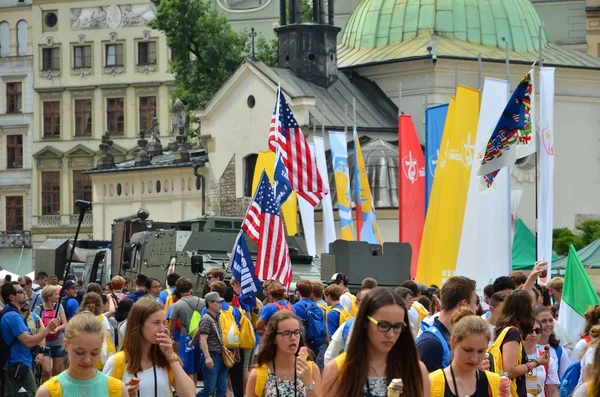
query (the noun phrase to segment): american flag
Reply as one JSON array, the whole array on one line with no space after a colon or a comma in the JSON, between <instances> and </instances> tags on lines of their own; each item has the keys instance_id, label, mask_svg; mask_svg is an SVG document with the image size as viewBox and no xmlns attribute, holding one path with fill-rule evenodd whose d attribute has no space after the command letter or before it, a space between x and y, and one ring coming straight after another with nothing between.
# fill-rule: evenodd
<instances>
[{"instance_id":1,"label":"american flag","mask_svg":"<svg viewBox=\"0 0 600 397\"><path fill-rule=\"evenodd\" d=\"M276 153L278 146L281 150L282 158L287 169L292 188L301 196L314 206L318 204L322 199L326 193L323 183L315 162L311 154L311 150L303 135L302 131L286 101L280 86L278 89L276 105L271 121L268 143L269 149Z\"/></svg>"},{"instance_id":2,"label":"american flag","mask_svg":"<svg viewBox=\"0 0 600 397\"><path fill-rule=\"evenodd\" d=\"M255 276L261 280L277 279L289 290L292 277L292 268L283 223L279 213L279 206L265 171L264 170L252 203L245 218L242 228L258 246L258 252L255 269ZM253 238L257 236L257 242Z\"/></svg>"}]
</instances>

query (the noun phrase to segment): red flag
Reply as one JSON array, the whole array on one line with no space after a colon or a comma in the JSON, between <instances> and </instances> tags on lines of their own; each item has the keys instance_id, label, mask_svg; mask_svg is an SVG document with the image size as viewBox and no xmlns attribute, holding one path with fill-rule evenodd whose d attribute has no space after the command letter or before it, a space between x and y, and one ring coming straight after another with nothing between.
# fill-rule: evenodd
<instances>
[{"instance_id":1,"label":"red flag","mask_svg":"<svg viewBox=\"0 0 600 397\"><path fill-rule=\"evenodd\" d=\"M400 168L398 185L399 191L399 240L410 244L412 249L411 270L411 278L416 276L418 261L425 218L425 162L423 153L411 116L403 114L399 116L399 168Z\"/></svg>"}]
</instances>

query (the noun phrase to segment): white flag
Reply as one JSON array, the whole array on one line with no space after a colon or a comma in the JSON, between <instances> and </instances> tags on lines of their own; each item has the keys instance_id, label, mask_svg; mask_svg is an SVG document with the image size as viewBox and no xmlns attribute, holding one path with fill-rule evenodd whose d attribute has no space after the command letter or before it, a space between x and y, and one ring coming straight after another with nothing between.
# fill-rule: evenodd
<instances>
[{"instance_id":1,"label":"white flag","mask_svg":"<svg viewBox=\"0 0 600 397\"><path fill-rule=\"evenodd\" d=\"M496 178L492 189L480 190L480 183L479 168L489 139L508 100L508 81L486 78L483 90L477 135L475 140L474 157L477 161L473 161L468 194L455 275L467 276L476 280L478 288L478 294L482 295L483 288L497 277L511 273L510 208L510 167L505 167L500 170Z\"/></svg>"},{"instance_id":2,"label":"white flag","mask_svg":"<svg viewBox=\"0 0 600 397\"><path fill-rule=\"evenodd\" d=\"M325 154L324 137L314 136L314 151L318 170L321 176L323 183L323 188L328 192L321 201L322 205L322 212L323 218L322 222L323 226L323 242L322 253L329 253L329 244L336 240L336 234L332 203L329 185L329 179L327 169L327 164Z\"/></svg>"},{"instance_id":3,"label":"white flag","mask_svg":"<svg viewBox=\"0 0 600 397\"><path fill-rule=\"evenodd\" d=\"M551 275L552 245L553 211L554 151L553 137L554 133L554 68L540 68L540 95L539 99L540 107L539 140L540 152L539 161L539 179L538 212L537 239L538 246L537 259L548 261L548 274Z\"/></svg>"}]
</instances>

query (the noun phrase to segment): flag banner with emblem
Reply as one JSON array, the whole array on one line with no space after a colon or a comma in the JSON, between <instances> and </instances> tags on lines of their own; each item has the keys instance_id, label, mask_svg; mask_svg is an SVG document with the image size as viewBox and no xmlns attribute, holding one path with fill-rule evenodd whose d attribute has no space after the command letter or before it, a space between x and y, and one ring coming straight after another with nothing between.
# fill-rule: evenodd
<instances>
[{"instance_id":1,"label":"flag banner with emblem","mask_svg":"<svg viewBox=\"0 0 600 397\"><path fill-rule=\"evenodd\" d=\"M277 97L276 104L271 123L268 144L269 148L275 153L279 147L281 151L284 163L287 169L290 182L293 190L306 199L311 205L315 206L324 196L327 193L323 187L323 183L315 162L307 142L284 96L280 86L277 91Z\"/></svg>"},{"instance_id":2,"label":"flag banner with emblem","mask_svg":"<svg viewBox=\"0 0 600 397\"><path fill-rule=\"evenodd\" d=\"M274 176L276 157L276 153L269 150L265 151L259 151L254 170L252 182L252 194L254 195L258 186L263 171L266 171L270 181L274 181ZM298 202L296 192L292 191L288 198L281 207L281 213L283 218L287 236L295 236L298 232Z\"/></svg>"},{"instance_id":3,"label":"flag banner with emblem","mask_svg":"<svg viewBox=\"0 0 600 397\"><path fill-rule=\"evenodd\" d=\"M510 193L510 174L508 168L500 170L493 187L484 191L480 190L480 178L477 174L481 163L475 160L471 166L471 173L455 275L467 276L477 281L477 294L482 295L484 287L500 276L508 275L511 271L511 231L510 212L511 208ZM486 78L484 82L479 120L474 148L474 159L482 159L489 137L495 126L508 99L509 83L505 80ZM494 254L490 255L491 246Z\"/></svg>"},{"instance_id":4,"label":"flag banner with emblem","mask_svg":"<svg viewBox=\"0 0 600 397\"><path fill-rule=\"evenodd\" d=\"M357 241L366 241L372 244L382 244L382 240L376 218L376 215L371 193L367 173L359 140L357 134L356 125L353 132L355 147L354 170L355 200L357 224Z\"/></svg>"},{"instance_id":5,"label":"flag banner with emblem","mask_svg":"<svg viewBox=\"0 0 600 397\"><path fill-rule=\"evenodd\" d=\"M354 241L354 223L352 215L352 198L350 186L350 181L348 161L347 142L346 133L330 131L329 136L332 166L334 177L338 207L338 212L340 220L340 238L347 241Z\"/></svg>"},{"instance_id":6,"label":"flag banner with emblem","mask_svg":"<svg viewBox=\"0 0 600 397\"><path fill-rule=\"evenodd\" d=\"M323 228L323 248L317 252L329 253L329 244L336 240L336 231L333 211L331 194L327 194L321 202L322 204ZM327 165L325 153L325 138L321 136L313 136L314 146L314 151L316 159L317 167L321 176L326 191L330 193Z\"/></svg>"},{"instance_id":7,"label":"flag banner with emblem","mask_svg":"<svg viewBox=\"0 0 600 397\"><path fill-rule=\"evenodd\" d=\"M537 242L538 246L537 259L548 261L548 275L551 274L552 255L553 217L554 173L554 144L553 140L554 124L554 75L555 69L543 67L540 70L540 97L539 101L540 107L539 140L540 144L539 155L540 160L539 165L538 221L537 230ZM540 280L541 283L545 284L546 280Z\"/></svg>"},{"instance_id":8,"label":"flag banner with emblem","mask_svg":"<svg viewBox=\"0 0 600 397\"><path fill-rule=\"evenodd\" d=\"M478 90L459 85L457 89L456 99L451 99L440 149L440 159L437 165L430 201L425 223L416 279L428 285L432 284L441 285L455 273L464 217L472 165L474 158L474 148L480 108L480 94Z\"/></svg>"},{"instance_id":9,"label":"flag banner with emblem","mask_svg":"<svg viewBox=\"0 0 600 397\"><path fill-rule=\"evenodd\" d=\"M496 176L501 168L515 164L518 144L526 144L532 139L531 122L531 94L532 90L531 77L532 69L520 82L510 99L507 103L488 141L478 174L483 177L483 181L487 187L491 187Z\"/></svg>"},{"instance_id":10,"label":"flag banner with emblem","mask_svg":"<svg viewBox=\"0 0 600 397\"><path fill-rule=\"evenodd\" d=\"M315 216L315 207L305 200L302 196L298 196L298 207L300 214L305 241L308 254L313 257L317 255L316 239ZM309 147L311 148L311 152L314 153L314 144L309 143Z\"/></svg>"},{"instance_id":11,"label":"flag banner with emblem","mask_svg":"<svg viewBox=\"0 0 600 397\"><path fill-rule=\"evenodd\" d=\"M448 110L448 104L444 104L427 108L425 116L426 117L425 136L425 157L426 161L425 172L426 172L425 179L426 183L425 198L425 211L427 211L436 168L439 157L439 150Z\"/></svg>"},{"instance_id":12,"label":"flag banner with emblem","mask_svg":"<svg viewBox=\"0 0 600 397\"><path fill-rule=\"evenodd\" d=\"M573 341L580 339L580 335L584 328L586 322L585 317L585 312L591 307L600 304L600 299L573 245L569 247L568 259L564 281L560 306L560 314L558 322L564 329Z\"/></svg>"},{"instance_id":13,"label":"flag banner with emblem","mask_svg":"<svg viewBox=\"0 0 600 397\"><path fill-rule=\"evenodd\" d=\"M236 239L229 264L233 277L240 282L241 286L242 294L240 297L240 301L251 307L256 307L256 294L262 291L262 282L254 276L255 270L251 255L246 243L243 231L240 231Z\"/></svg>"},{"instance_id":14,"label":"flag banner with emblem","mask_svg":"<svg viewBox=\"0 0 600 397\"><path fill-rule=\"evenodd\" d=\"M398 121L399 157L399 163L401 170L398 171L399 203L399 241L409 243L412 250L410 275L414 278L416 274L425 218L425 161L423 153L412 119L411 115L401 114Z\"/></svg>"},{"instance_id":15,"label":"flag banner with emblem","mask_svg":"<svg viewBox=\"0 0 600 397\"><path fill-rule=\"evenodd\" d=\"M262 280L267 280L274 279L278 280L289 290L291 283L292 269L286 237L283 228L283 223L279 213L279 207L273 190L266 174L264 172L249 210L248 213L252 212L251 221L257 218L259 226L259 234L258 249L255 272L255 276ZM242 228L246 225L247 215Z\"/></svg>"}]
</instances>

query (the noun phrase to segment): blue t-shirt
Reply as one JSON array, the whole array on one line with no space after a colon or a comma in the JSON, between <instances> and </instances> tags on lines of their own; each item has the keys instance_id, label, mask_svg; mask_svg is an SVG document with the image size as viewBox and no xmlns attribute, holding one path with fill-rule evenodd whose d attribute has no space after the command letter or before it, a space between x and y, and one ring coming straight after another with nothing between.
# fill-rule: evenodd
<instances>
[{"instance_id":1,"label":"blue t-shirt","mask_svg":"<svg viewBox=\"0 0 600 397\"><path fill-rule=\"evenodd\" d=\"M328 314L327 315L327 329L330 336L334 334L339 327L340 315L339 311L334 310L330 310ZM335 308L339 309L343 311L344 307L340 304L335 304L332 309Z\"/></svg>"},{"instance_id":2,"label":"blue t-shirt","mask_svg":"<svg viewBox=\"0 0 600 397\"><path fill-rule=\"evenodd\" d=\"M439 369L443 369L442 360L443 362L444 348L439 339L433 333L427 332L423 332L419 337L417 341L417 349L422 362L425 364L429 373L433 372ZM449 348L450 333L446 327L436 318L433 324L440 332L446 341Z\"/></svg>"},{"instance_id":3,"label":"blue t-shirt","mask_svg":"<svg viewBox=\"0 0 600 397\"><path fill-rule=\"evenodd\" d=\"M168 290L164 290L160 292L158 299L163 305L165 305L169 295L167 291ZM169 288L169 290L171 291L171 295L174 292L175 288Z\"/></svg>"},{"instance_id":4,"label":"blue t-shirt","mask_svg":"<svg viewBox=\"0 0 600 397\"><path fill-rule=\"evenodd\" d=\"M273 315L278 311L280 310L275 304L271 303L269 303L262 308L259 314L259 317L263 319L267 323ZM284 300L281 300L277 302L280 306L286 307L290 307L288 301Z\"/></svg>"},{"instance_id":5,"label":"blue t-shirt","mask_svg":"<svg viewBox=\"0 0 600 397\"><path fill-rule=\"evenodd\" d=\"M173 332L173 338L175 341L179 341L181 333L180 328L179 330L176 326ZM166 318L168 320L170 320L172 308L173 306L172 304L168 309L167 311Z\"/></svg>"},{"instance_id":6,"label":"blue t-shirt","mask_svg":"<svg viewBox=\"0 0 600 397\"><path fill-rule=\"evenodd\" d=\"M79 308L79 303L76 298L68 298L65 303L65 312L67 320L67 321L71 319L77 312Z\"/></svg>"},{"instance_id":7,"label":"blue t-shirt","mask_svg":"<svg viewBox=\"0 0 600 397\"><path fill-rule=\"evenodd\" d=\"M16 311L7 311L2 317L0 325L0 331L4 342L8 345L14 342L11 348L8 366L11 366L20 363L32 369L32 356L31 349L27 347L16 338L24 332L31 336L29 328L24 319L19 312L15 310Z\"/></svg>"},{"instance_id":8,"label":"blue t-shirt","mask_svg":"<svg viewBox=\"0 0 600 397\"><path fill-rule=\"evenodd\" d=\"M145 295L145 291L143 290L137 290L132 293L126 296L126 299L130 299L134 301L135 302L140 298Z\"/></svg>"},{"instance_id":9,"label":"blue t-shirt","mask_svg":"<svg viewBox=\"0 0 600 397\"><path fill-rule=\"evenodd\" d=\"M235 320L238 327L239 328L241 328L241 313L237 307L232 306L233 310L232 314ZM223 301L222 303L221 301L221 310L224 311L228 311L230 306L229 304ZM201 316L202 314L202 318L206 313L207 311L207 307L205 306L202 311Z\"/></svg>"}]
</instances>

